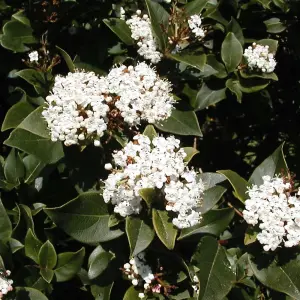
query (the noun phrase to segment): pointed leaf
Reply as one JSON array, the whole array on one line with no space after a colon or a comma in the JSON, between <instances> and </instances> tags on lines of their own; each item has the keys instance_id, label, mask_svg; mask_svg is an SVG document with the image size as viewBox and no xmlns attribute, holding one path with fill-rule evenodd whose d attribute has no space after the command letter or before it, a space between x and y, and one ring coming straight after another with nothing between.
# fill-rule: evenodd
<instances>
[{"instance_id":1,"label":"pointed leaf","mask_svg":"<svg viewBox=\"0 0 300 300\"><path fill-rule=\"evenodd\" d=\"M237 21L232 17L231 16L231 20L228 24L227 27L227 31L230 32L234 33L235 37L238 39L242 46L244 45L244 40L243 31L241 27Z\"/></svg>"},{"instance_id":2,"label":"pointed leaf","mask_svg":"<svg viewBox=\"0 0 300 300\"><path fill-rule=\"evenodd\" d=\"M25 173L25 169L22 161L15 149L12 149L5 162L4 168L4 172L6 179L8 183L16 184L20 183L20 180L24 178Z\"/></svg>"},{"instance_id":3,"label":"pointed leaf","mask_svg":"<svg viewBox=\"0 0 300 300\"><path fill-rule=\"evenodd\" d=\"M38 255L41 248L43 244L42 243L34 234L30 228L29 228L26 235L25 240L25 255L30 258L37 263L39 263Z\"/></svg>"},{"instance_id":4,"label":"pointed leaf","mask_svg":"<svg viewBox=\"0 0 300 300\"><path fill-rule=\"evenodd\" d=\"M158 136L156 131L153 125L147 125L143 133L143 135L147 136L151 141L156 137Z\"/></svg>"},{"instance_id":5,"label":"pointed leaf","mask_svg":"<svg viewBox=\"0 0 300 300\"><path fill-rule=\"evenodd\" d=\"M16 287L17 295L16 300L48 300L48 299L43 293L36 289L28 287Z\"/></svg>"},{"instance_id":6,"label":"pointed leaf","mask_svg":"<svg viewBox=\"0 0 300 300\"><path fill-rule=\"evenodd\" d=\"M184 8L185 13L189 16L196 14L199 15L205 7L208 2L208 0L193 0L185 5Z\"/></svg>"},{"instance_id":7,"label":"pointed leaf","mask_svg":"<svg viewBox=\"0 0 300 300\"><path fill-rule=\"evenodd\" d=\"M181 111L174 109L171 116L165 121L155 124L156 127L162 131L176 134L181 135L187 135L202 136L202 135L196 114L192 111Z\"/></svg>"},{"instance_id":8,"label":"pointed leaf","mask_svg":"<svg viewBox=\"0 0 300 300\"><path fill-rule=\"evenodd\" d=\"M48 240L41 246L38 256L40 267L43 269L53 269L55 266L57 262L57 257L55 249L52 243Z\"/></svg>"},{"instance_id":9,"label":"pointed leaf","mask_svg":"<svg viewBox=\"0 0 300 300\"><path fill-rule=\"evenodd\" d=\"M206 55L204 54L197 54L193 55L183 54L169 54L168 57L177 61L181 62L197 69L201 71L204 71L204 67L206 63Z\"/></svg>"},{"instance_id":10,"label":"pointed leaf","mask_svg":"<svg viewBox=\"0 0 300 300\"><path fill-rule=\"evenodd\" d=\"M195 155L199 153L199 151L193 147L185 147L183 148L182 148L187 155L184 159L185 162L188 163L190 162Z\"/></svg>"},{"instance_id":11,"label":"pointed leaf","mask_svg":"<svg viewBox=\"0 0 300 300\"><path fill-rule=\"evenodd\" d=\"M130 256L132 257L143 251L149 246L153 239L155 234L154 233L153 229L142 220L140 218L127 216L126 221L126 232L129 243L130 249Z\"/></svg>"},{"instance_id":12,"label":"pointed leaf","mask_svg":"<svg viewBox=\"0 0 300 300\"><path fill-rule=\"evenodd\" d=\"M236 95L238 102L240 102L241 104L243 94L242 92L242 88L239 81L238 80L234 80L231 78L226 81L226 86L232 93Z\"/></svg>"},{"instance_id":13,"label":"pointed leaf","mask_svg":"<svg viewBox=\"0 0 300 300\"><path fill-rule=\"evenodd\" d=\"M0 201L0 240L4 242L5 242L10 239L12 232L12 225L10 220L8 216L5 208L3 205L1 199Z\"/></svg>"},{"instance_id":14,"label":"pointed leaf","mask_svg":"<svg viewBox=\"0 0 300 300\"><path fill-rule=\"evenodd\" d=\"M74 252L67 252L59 254L58 256L56 269L54 271L57 281L58 282L62 282L67 281L73 278L80 270L83 263L84 258L85 254L85 249L84 247L79 250L80 251Z\"/></svg>"},{"instance_id":15,"label":"pointed leaf","mask_svg":"<svg viewBox=\"0 0 300 300\"><path fill-rule=\"evenodd\" d=\"M204 193L201 207L200 208L201 213L205 213L214 207L218 202L226 191L227 189L222 186L214 186L204 191Z\"/></svg>"},{"instance_id":16,"label":"pointed leaf","mask_svg":"<svg viewBox=\"0 0 300 300\"><path fill-rule=\"evenodd\" d=\"M156 190L153 188L144 188L139 190L139 194L143 199L146 203L148 207L151 207L153 202L154 200L155 202L156 194Z\"/></svg>"},{"instance_id":17,"label":"pointed leaf","mask_svg":"<svg viewBox=\"0 0 300 300\"><path fill-rule=\"evenodd\" d=\"M68 67L70 72L74 72L75 70L75 66L71 58L67 52L61 48L57 46L56 47L60 53L61 55L64 59Z\"/></svg>"},{"instance_id":18,"label":"pointed leaf","mask_svg":"<svg viewBox=\"0 0 300 300\"><path fill-rule=\"evenodd\" d=\"M32 182L37 178L40 173L44 168L47 165L35 156L33 155L29 155L25 157L24 156L23 162L25 166L25 175L24 182L28 184Z\"/></svg>"},{"instance_id":19,"label":"pointed leaf","mask_svg":"<svg viewBox=\"0 0 300 300\"><path fill-rule=\"evenodd\" d=\"M202 239L197 248L197 249L192 258L192 263L201 270L197 274L199 278L201 285L200 292L198 298L200 300L211 300L209 299L218 300L222 300L227 294L231 289L234 283L235 279L235 274L231 267L226 255L224 248L220 246L214 238L207 236Z\"/></svg>"},{"instance_id":20,"label":"pointed leaf","mask_svg":"<svg viewBox=\"0 0 300 300\"><path fill-rule=\"evenodd\" d=\"M96 192L89 192L81 194L76 198L65 204L60 207L49 209L43 209L52 220L59 227L75 239L81 242L90 244L91 243L95 243L108 241L117 238L124 233L120 230L113 230L108 226L109 216L108 208L102 197Z\"/></svg>"},{"instance_id":21,"label":"pointed leaf","mask_svg":"<svg viewBox=\"0 0 300 300\"><path fill-rule=\"evenodd\" d=\"M246 193L248 184L246 180L237 174L237 173L230 170L221 170L217 172L225 176L228 180L234 189L234 194L237 199L244 203L244 202L247 198L247 194Z\"/></svg>"}]
</instances>

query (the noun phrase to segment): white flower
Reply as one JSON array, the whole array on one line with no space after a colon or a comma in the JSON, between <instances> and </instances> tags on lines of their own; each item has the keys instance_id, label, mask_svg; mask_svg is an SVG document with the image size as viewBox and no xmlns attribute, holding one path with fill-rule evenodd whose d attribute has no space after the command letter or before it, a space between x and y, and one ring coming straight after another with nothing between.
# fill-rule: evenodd
<instances>
[{"instance_id":1,"label":"white flower","mask_svg":"<svg viewBox=\"0 0 300 300\"><path fill-rule=\"evenodd\" d=\"M167 138L161 137L155 137L152 142L147 136L142 135L138 135L133 138L134 141L127 144L124 149L113 154L116 170L108 176L103 193L103 198L106 203L111 202L114 206L114 211L124 217L134 214L139 214L142 208L141 201L143 200L139 194L139 190L145 188L156 188L162 190L166 201L166 210L171 211L176 215L173 220L173 224L179 228L185 228L190 227L200 222L202 214L198 211L201 204L204 188L203 184L201 180L197 180L195 171L189 170L184 161L186 154L183 149L179 149L179 141L172 136Z\"/></svg>"},{"instance_id":2,"label":"white flower","mask_svg":"<svg viewBox=\"0 0 300 300\"><path fill-rule=\"evenodd\" d=\"M12 273L8 270L4 272L2 271L0 271L0 299L2 299L4 295L5 295L9 292L13 290L12 283L13 285L13 280L6 278Z\"/></svg>"},{"instance_id":3,"label":"white flower","mask_svg":"<svg viewBox=\"0 0 300 300\"><path fill-rule=\"evenodd\" d=\"M130 19L126 21L130 28L132 33L131 37L136 41L138 41L137 45L139 46L138 54L149 60L154 64L158 63L162 59L162 55L157 49L157 44L154 37L152 33L151 24L149 17L145 13L142 17L140 9Z\"/></svg>"},{"instance_id":4,"label":"white flower","mask_svg":"<svg viewBox=\"0 0 300 300\"><path fill-rule=\"evenodd\" d=\"M258 241L262 244L265 251L273 251L278 247L283 246L288 247L292 247L300 243L300 199L290 194L289 190L291 187L290 183L286 183L283 178L278 176L273 178L269 176L263 176L263 183L259 186L255 185L248 189L249 197L245 202L245 209L243 212L243 216L247 223L253 225L258 225L261 231L258 233L257 237Z\"/></svg>"},{"instance_id":5,"label":"white flower","mask_svg":"<svg viewBox=\"0 0 300 300\"><path fill-rule=\"evenodd\" d=\"M103 135L107 127L106 121L106 117L109 107L105 101L106 94L108 94L108 87L107 80L103 77L98 77L92 72L77 71L66 76L56 76L54 86L50 95L46 99L48 106L44 109L43 114L48 124L52 141L63 141L66 146L77 144L81 141L85 140L89 140L93 141L95 146L100 146L99 138Z\"/></svg>"},{"instance_id":6,"label":"white flower","mask_svg":"<svg viewBox=\"0 0 300 300\"><path fill-rule=\"evenodd\" d=\"M273 72L276 66L276 62L272 53L269 53L269 47L268 45L264 46L253 43L251 47L250 45L244 52L244 57L245 57L247 61L248 67L250 70L260 71L264 73L269 73Z\"/></svg>"},{"instance_id":7,"label":"white flower","mask_svg":"<svg viewBox=\"0 0 300 300\"><path fill-rule=\"evenodd\" d=\"M201 39L205 36L205 32L201 26L202 22L201 15L192 15L188 20L189 27L197 38L200 39Z\"/></svg>"},{"instance_id":8,"label":"white flower","mask_svg":"<svg viewBox=\"0 0 300 300\"><path fill-rule=\"evenodd\" d=\"M34 63L32 62L37 62L39 59L39 55L37 51L32 51L32 52L28 54L30 61L30 62Z\"/></svg>"},{"instance_id":9,"label":"white flower","mask_svg":"<svg viewBox=\"0 0 300 300\"><path fill-rule=\"evenodd\" d=\"M145 294L143 293L139 293L138 296L141 300L142 299L145 297Z\"/></svg>"},{"instance_id":10,"label":"white flower","mask_svg":"<svg viewBox=\"0 0 300 300\"><path fill-rule=\"evenodd\" d=\"M170 117L173 108L174 98L170 95L171 89L171 84L166 80L161 80L155 70L145 63L143 62L137 64L135 67L131 66L127 67L123 65L122 66L113 68L109 73L107 77L110 93L118 95L120 99L115 102L116 108L120 111L125 122L132 126L139 125L142 120L152 123L164 120Z\"/></svg>"},{"instance_id":11,"label":"white flower","mask_svg":"<svg viewBox=\"0 0 300 300\"><path fill-rule=\"evenodd\" d=\"M107 165L106 163L104 167L105 169L106 170L112 170L112 168L113 168L111 163L107 163Z\"/></svg>"}]
</instances>

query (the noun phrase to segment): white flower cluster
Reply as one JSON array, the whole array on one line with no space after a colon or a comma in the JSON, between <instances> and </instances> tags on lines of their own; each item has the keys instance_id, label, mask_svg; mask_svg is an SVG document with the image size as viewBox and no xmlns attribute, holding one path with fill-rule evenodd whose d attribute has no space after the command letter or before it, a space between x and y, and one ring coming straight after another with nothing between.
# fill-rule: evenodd
<instances>
[{"instance_id":1,"label":"white flower cluster","mask_svg":"<svg viewBox=\"0 0 300 300\"><path fill-rule=\"evenodd\" d=\"M247 223L253 225L257 225L258 224L261 231L257 236L258 241L262 244L265 251L274 250L283 244L286 247L292 247L300 243L300 198L290 193L291 184L280 177L263 176L263 183L259 186L255 185L248 190L249 195L249 199L245 201L245 209L243 212L243 216Z\"/></svg>"},{"instance_id":2,"label":"white flower cluster","mask_svg":"<svg viewBox=\"0 0 300 300\"><path fill-rule=\"evenodd\" d=\"M112 69L108 75L109 86L110 92L119 96L121 98L114 104L120 111L122 116L127 123L132 126L139 125L141 120L145 120L149 123L153 123L157 121L161 121L170 117L173 108L174 98L170 95L171 89L171 85L169 81L160 79L155 70L144 62L143 62L136 65L135 67L131 66L127 67L123 65Z\"/></svg>"},{"instance_id":3,"label":"white flower cluster","mask_svg":"<svg viewBox=\"0 0 300 300\"><path fill-rule=\"evenodd\" d=\"M113 170L113 173L108 176L103 193L103 198L106 203L111 202L114 206L114 211L124 217L134 214L139 214L142 208L141 203L142 199L139 194L139 190L145 188L155 188L160 189L165 193L166 206L166 210L174 212L177 216L173 220L173 224L179 228L188 228L198 223L201 219L201 214L199 211L204 190L204 186L201 180L196 181L196 172L188 169L184 161L186 154L183 149L179 149L179 141L172 136L167 138L161 137L155 137L152 142L147 136L141 135L136 135L133 139L134 141L127 144L124 149L113 154L114 162L120 169Z\"/></svg>"},{"instance_id":4,"label":"white flower cluster","mask_svg":"<svg viewBox=\"0 0 300 300\"><path fill-rule=\"evenodd\" d=\"M39 59L39 55L37 51L33 51L28 54L30 62L37 62Z\"/></svg>"},{"instance_id":5,"label":"white flower cluster","mask_svg":"<svg viewBox=\"0 0 300 300\"><path fill-rule=\"evenodd\" d=\"M160 79L156 71L145 63L137 63L135 67L131 66L127 67L123 65L113 68L106 77L99 77L92 72L77 71L66 76L56 76L54 86L52 92L46 99L48 105L42 113L46 120L51 134L51 141L63 141L66 146L78 144L82 141L88 140L93 142L95 146L100 146L100 140L108 126L110 120L109 112L115 110L129 126L135 126L140 125L141 121L146 121L150 123L167 119L171 114L173 108L174 98L170 95L171 89L171 84L166 80ZM112 121L116 122L116 118L114 114L111 117Z\"/></svg>"},{"instance_id":6,"label":"white flower cluster","mask_svg":"<svg viewBox=\"0 0 300 300\"><path fill-rule=\"evenodd\" d=\"M132 33L131 37L136 41L139 48L138 54L149 60L154 64L158 63L162 59L162 55L157 49L157 44L154 37L152 33L151 24L150 20L147 14L141 15L141 11L137 9L136 15L133 15L130 19L126 21L130 28Z\"/></svg>"},{"instance_id":7,"label":"white flower cluster","mask_svg":"<svg viewBox=\"0 0 300 300\"><path fill-rule=\"evenodd\" d=\"M199 285L199 279L195 274L193 277L193 282L192 287L196 293L197 294L199 294L200 290Z\"/></svg>"},{"instance_id":8,"label":"white flower cluster","mask_svg":"<svg viewBox=\"0 0 300 300\"><path fill-rule=\"evenodd\" d=\"M104 133L107 128L105 118L110 106L106 104L112 97L105 97L109 93L107 80L104 77L100 78L91 72L76 71L78 72L70 73L65 77L61 76L56 76L54 86L51 95L47 96L46 100L48 107L44 109L43 114L48 124L50 131L52 141L63 141L66 146L77 144L81 141L88 139L93 141L95 146L100 146L100 138Z\"/></svg>"},{"instance_id":9,"label":"white flower cluster","mask_svg":"<svg viewBox=\"0 0 300 300\"><path fill-rule=\"evenodd\" d=\"M6 278L12 273L8 270L4 271L0 271L0 299L2 299L4 295L5 295L9 292L13 290L12 283L13 285L13 280Z\"/></svg>"},{"instance_id":10,"label":"white flower cluster","mask_svg":"<svg viewBox=\"0 0 300 300\"><path fill-rule=\"evenodd\" d=\"M123 271L131 281L134 286L143 286L144 290L144 293L139 293L139 298L142 298L141 299L145 297L145 293L151 289L152 289L152 283L155 278L154 274L152 272L151 268L146 262L145 258L145 254L146 253L142 252L136 256L131 259L129 263L124 264L124 268Z\"/></svg>"},{"instance_id":11,"label":"white flower cluster","mask_svg":"<svg viewBox=\"0 0 300 300\"><path fill-rule=\"evenodd\" d=\"M189 27L197 38L200 39L201 39L205 36L205 32L202 27L201 25L202 23L201 15L192 15L189 19L188 21Z\"/></svg>"},{"instance_id":12,"label":"white flower cluster","mask_svg":"<svg viewBox=\"0 0 300 300\"><path fill-rule=\"evenodd\" d=\"M265 46L254 43L250 46L244 51L244 56L247 60L247 64L250 70L260 71L264 73L269 73L273 72L276 66L276 62L272 53L269 53L269 46L267 45Z\"/></svg>"}]
</instances>

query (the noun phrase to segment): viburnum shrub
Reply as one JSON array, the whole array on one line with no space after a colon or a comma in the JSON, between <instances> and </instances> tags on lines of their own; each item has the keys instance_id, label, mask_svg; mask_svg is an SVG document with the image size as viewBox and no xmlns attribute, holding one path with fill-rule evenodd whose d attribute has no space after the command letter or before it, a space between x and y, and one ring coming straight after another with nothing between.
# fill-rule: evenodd
<instances>
[{"instance_id":1,"label":"viburnum shrub","mask_svg":"<svg viewBox=\"0 0 300 300\"><path fill-rule=\"evenodd\" d=\"M2 31L0 37L2 143L0 161L0 299L41 300L51 299L118 300L190 299L211 300L300 299L300 189L299 185L300 109L300 69L299 24L300 2L289 0L119 0L67 0L19 1L3 0L0 4Z\"/></svg>"}]
</instances>

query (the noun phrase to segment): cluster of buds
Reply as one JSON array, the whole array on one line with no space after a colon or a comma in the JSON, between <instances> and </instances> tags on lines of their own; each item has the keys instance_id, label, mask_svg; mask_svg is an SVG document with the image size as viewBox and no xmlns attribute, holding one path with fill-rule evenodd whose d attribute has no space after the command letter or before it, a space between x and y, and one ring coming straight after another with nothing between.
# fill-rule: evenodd
<instances>
[{"instance_id":1,"label":"cluster of buds","mask_svg":"<svg viewBox=\"0 0 300 300\"><path fill-rule=\"evenodd\" d=\"M13 280L7 278L11 275L11 272L8 270L1 270L0 273L0 299L3 299L4 295L5 295L9 292L13 290L12 283L13 285Z\"/></svg>"},{"instance_id":2,"label":"cluster of buds","mask_svg":"<svg viewBox=\"0 0 300 300\"><path fill-rule=\"evenodd\" d=\"M122 269L121 269L130 281L131 280L133 286L139 287L143 291L139 293L139 298L143 299L148 294L156 293L159 294L161 293L167 296L176 286L171 286L166 283L162 279L163 274L161 272L164 268L160 267L160 273L153 274L151 267L147 263L145 259L145 253L141 252L130 260L129 263L125 263Z\"/></svg>"}]
</instances>

